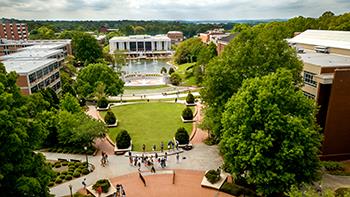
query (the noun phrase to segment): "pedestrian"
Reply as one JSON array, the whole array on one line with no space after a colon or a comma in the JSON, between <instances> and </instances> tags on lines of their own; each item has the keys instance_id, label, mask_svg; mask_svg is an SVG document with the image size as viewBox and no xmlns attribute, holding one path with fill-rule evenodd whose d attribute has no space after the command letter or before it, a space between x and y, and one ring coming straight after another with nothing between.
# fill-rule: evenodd
<instances>
[{"instance_id":1,"label":"pedestrian","mask_svg":"<svg viewBox=\"0 0 350 197\"><path fill-rule=\"evenodd\" d=\"M133 160L131 156L129 156L129 165L132 166L133 164Z\"/></svg>"},{"instance_id":2,"label":"pedestrian","mask_svg":"<svg viewBox=\"0 0 350 197\"><path fill-rule=\"evenodd\" d=\"M167 153L166 151L164 156L165 160L167 160Z\"/></svg>"},{"instance_id":3,"label":"pedestrian","mask_svg":"<svg viewBox=\"0 0 350 197\"><path fill-rule=\"evenodd\" d=\"M128 152L129 157L133 156L132 155L131 151L128 151Z\"/></svg>"},{"instance_id":4,"label":"pedestrian","mask_svg":"<svg viewBox=\"0 0 350 197\"><path fill-rule=\"evenodd\" d=\"M177 103L177 98L175 98L175 103Z\"/></svg>"},{"instance_id":5,"label":"pedestrian","mask_svg":"<svg viewBox=\"0 0 350 197\"><path fill-rule=\"evenodd\" d=\"M86 178L85 177L83 181L82 182L82 186L83 184L85 191L86 189L86 184L87 186L86 182Z\"/></svg>"},{"instance_id":6,"label":"pedestrian","mask_svg":"<svg viewBox=\"0 0 350 197\"><path fill-rule=\"evenodd\" d=\"M156 161L158 159L158 155L156 151L155 156Z\"/></svg>"},{"instance_id":7,"label":"pedestrian","mask_svg":"<svg viewBox=\"0 0 350 197\"><path fill-rule=\"evenodd\" d=\"M177 153L176 156L177 163L179 163L179 153Z\"/></svg>"},{"instance_id":8,"label":"pedestrian","mask_svg":"<svg viewBox=\"0 0 350 197\"><path fill-rule=\"evenodd\" d=\"M164 146L163 140L160 145L161 151L162 152L163 152Z\"/></svg>"},{"instance_id":9,"label":"pedestrian","mask_svg":"<svg viewBox=\"0 0 350 197\"><path fill-rule=\"evenodd\" d=\"M142 146L143 152L145 152L146 146L144 143Z\"/></svg>"},{"instance_id":10,"label":"pedestrian","mask_svg":"<svg viewBox=\"0 0 350 197\"><path fill-rule=\"evenodd\" d=\"M156 173L156 171L153 164L152 164L151 168L151 172L154 173Z\"/></svg>"},{"instance_id":11,"label":"pedestrian","mask_svg":"<svg viewBox=\"0 0 350 197\"><path fill-rule=\"evenodd\" d=\"M138 163L138 168L140 171L141 165L141 160L139 158L137 165Z\"/></svg>"},{"instance_id":12,"label":"pedestrian","mask_svg":"<svg viewBox=\"0 0 350 197\"><path fill-rule=\"evenodd\" d=\"M137 166L138 157L136 156L134 159L134 166Z\"/></svg>"},{"instance_id":13,"label":"pedestrian","mask_svg":"<svg viewBox=\"0 0 350 197\"><path fill-rule=\"evenodd\" d=\"M105 152L105 158L104 159L105 165L108 164L108 156Z\"/></svg>"},{"instance_id":14,"label":"pedestrian","mask_svg":"<svg viewBox=\"0 0 350 197\"><path fill-rule=\"evenodd\" d=\"M176 150L179 150L179 141L176 140Z\"/></svg>"},{"instance_id":15,"label":"pedestrian","mask_svg":"<svg viewBox=\"0 0 350 197\"><path fill-rule=\"evenodd\" d=\"M157 145L153 144L152 149L152 151L156 151L156 146Z\"/></svg>"}]
</instances>

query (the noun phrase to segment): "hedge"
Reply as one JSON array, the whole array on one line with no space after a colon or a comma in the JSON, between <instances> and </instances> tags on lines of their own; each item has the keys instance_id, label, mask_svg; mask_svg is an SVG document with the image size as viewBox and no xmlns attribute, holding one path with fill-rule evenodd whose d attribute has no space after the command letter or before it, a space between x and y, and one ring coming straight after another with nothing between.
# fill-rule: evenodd
<instances>
[{"instance_id":1,"label":"hedge","mask_svg":"<svg viewBox=\"0 0 350 197\"><path fill-rule=\"evenodd\" d=\"M62 183L62 179L58 178L55 180L55 183L59 184Z\"/></svg>"},{"instance_id":2,"label":"hedge","mask_svg":"<svg viewBox=\"0 0 350 197\"><path fill-rule=\"evenodd\" d=\"M116 138L116 143L118 148L121 149L125 149L129 147L130 145L131 138L127 131L125 130L123 130L119 132Z\"/></svg>"},{"instance_id":3,"label":"hedge","mask_svg":"<svg viewBox=\"0 0 350 197\"><path fill-rule=\"evenodd\" d=\"M97 106L100 108L107 108L108 106L108 99L107 101L106 97L102 97L99 101L98 99Z\"/></svg>"},{"instance_id":4,"label":"hedge","mask_svg":"<svg viewBox=\"0 0 350 197\"><path fill-rule=\"evenodd\" d=\"M185 128L184 127L180 127L180 129L179 127L175 135L175 139L180 143L178 144L188 144L189 142L189 136Z\"/></svg>"},{"instance_id":5,"label":"hedge","mask_svg":"<svg viewBox=\"0 0 350 197\"><path fill-rule=\"evenodd\" d=\"M65 178L65 180L72 180L72 176L70 175L66 175Z\"/></svg>"},{"instance_id":6,"label":"hedge","mask_svg":"<svg viewBox=\"0 0 350 197\"><path fill-rule=\"evenodd\" d=\"M81 173L77 171L76 170L73 174L73 176L77 178L78 176L79 178Z\"/></svg>"},{"instance_id":7,"label":"hedge","mask_svg":"<svg viewBox=\"0 0 350 197\"><path fill-rule=\"evenodd\" d=\"M116 123L116 118L113 112L109 110L108 111L105 117L104 118L105 123L109 125L112 125Z\"/></svg>"},{"instance_id":8,"label":"hedge","mask_svg":"<svg viewBox=\"0 0 350 197\"><path fill-rule=\"evenodd\" d=\"M193 118L193 114L192 110L188 107L187 107L183 110L182 115L183 119L186 120L192 120Z\"/></svg>"},{"instance_id":9,"label":"hedge","mask_svg":"<svg viewBox=\"0 0 350 197\"><path fill-rule=\"evenodd\" d=\"M213 184L219 181L220 179L220 171L219 169L217 170L209 170L205 175L205 176L209 182Z\"/></svg>"},{"instance_id":10,"label":"hedge","mask_svg":"<svg viewBox=\"0 0 350 197\"><path fill-rule=\"evenodd\" d=\"M193 104L195 101L195 96L194 98L193 94L189 93L188 94L186 98L186 102L189 104Z\"/></svg>"}]
</instances>

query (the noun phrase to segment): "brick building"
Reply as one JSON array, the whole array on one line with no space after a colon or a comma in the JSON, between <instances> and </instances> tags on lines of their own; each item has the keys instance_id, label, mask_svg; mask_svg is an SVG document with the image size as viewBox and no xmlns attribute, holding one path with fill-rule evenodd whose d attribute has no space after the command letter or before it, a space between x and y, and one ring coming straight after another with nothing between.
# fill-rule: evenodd
<instances>
[{"instance_id":1,"label":"brick building","mask_svg":"<svg viewBox=\"0 0 350 197\"><path fill-rule=\"evenodd\" d=\"M184 39L184 37L183 32L179 31L170 31L167 33L167 37L171 39L171 43L174 44L178 44L178 43L183 41Z\"/></svg>"},{"instance_id":2,"label":"brick building","mask_svg":"<svg viewBox=\"0 0 350 197\"><path fill-rule=\"evenodd\" d=\"M27 40L28 38L28 28L27 24L23 23L1 23L0 21L0 38L4 39L13 40Z\"/></svg>"}]
</instances>

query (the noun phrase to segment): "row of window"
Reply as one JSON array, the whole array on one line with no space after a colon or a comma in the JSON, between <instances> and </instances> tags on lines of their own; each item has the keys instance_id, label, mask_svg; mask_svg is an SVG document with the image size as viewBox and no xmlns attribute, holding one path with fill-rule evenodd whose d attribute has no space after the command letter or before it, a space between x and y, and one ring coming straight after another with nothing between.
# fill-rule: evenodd
<instances>
[{"instance_id":1,"label":"row of window","mask_svg":"<svg viewBox=\"0 0 350 197\"><path fill-rule=\"evenodd\" d=\"M312 94L305 91L303 91L304 95L309 98L311 99L315 99L315 95Z\"/></svg>"},{"instance_id":2,"label":"row of window","mask_svg":"<svg viewBox=\"0 0 350 197\"><path fill-rule=\"evenodd\" d=\"M313 87L317 87L317 82L313 80L313 78L316 74L306 71L304 71L304 83Z\"/></svg>"},{"instance_id":3,"label":"row of window","mask_svg":"<svg viewBox=\"0 0 350 197\"><path fill-rule=\"evenodd\" d=\"M40 90L49 86L55 81L59 78L59 72L56 72L46 79L38 84L32 87L31 90L32 93L38 92ZM56 86L56 89L54 87L53 89L56 90L60 87L57 88ZM58 83L53 86L55 86L59 83L58 81Z\"/></svg>"},{"instance_id":4,"label":"row of window","mask_svg":"<svg viewBox=\"0 0 350 197\"><path fill-rule=\"evenodd\" d=\"M152 51L152 43L150 42L130 42L130 51ZM126 50L127 48L127 43L125 42L121 43L117 42L116 45L116 49L119 50ZM159 45L155 44L154 47L154 49L155 51L160 50L166 50L165 46L165 42L163 41L162 40L160 48L156 47Z\"/></svg>"},{"instance_id":5,"label":"row of window","mask_svg":"<svg viewBox=\"0 0 350 197\"><path fill-rule=\"evenodd\" d=\"M32 83L33 83L44 76L45 76L51 72L59 67L59 65L56 61L55 63L51 64L48 66L44 67L44 68L39 70L35 72L30 74L29 77L29 82Z\"/></svg>"}]
</instances>

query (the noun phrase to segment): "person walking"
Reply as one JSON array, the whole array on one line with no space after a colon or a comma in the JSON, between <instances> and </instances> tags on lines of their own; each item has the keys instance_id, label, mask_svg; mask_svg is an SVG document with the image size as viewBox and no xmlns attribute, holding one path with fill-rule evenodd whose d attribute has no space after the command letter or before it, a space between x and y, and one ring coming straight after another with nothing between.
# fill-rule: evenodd
<instances>
[{"instance_id":1,"label":"person walking","mask_svg":"<svg viewBox=\"0 0 350 197\"><path fill-rule=\"evenodd\" d=\"M179 141L176 140L176 149L178 152L179 148Z\"/></svg>"},{"instance_id":2,"label":"person walking","mask_svg":"<svg viewBox=\"0 0 350 197\"><path fill-rule=\"evenodd\" d=\"M163 152L164 148L164 145L163 140L160 145L161 152Z\"/></svg>"},{"instance_id":3,"label":"person walking","mask_svg":"<svg viewBox=\"0 0 350 197\"><path fill-rule=\"evenodd\" d=\"M142 146L143 152L145 152L146 146L144 143Z\"/></svg>"},{"instance_id":4,"label":"person walking","mask_svg":"<svg viewBox=\"0 0 350 197\"><path fill-rule=\"evenodd\" d=\"M177 163L179 163L179 153L177 153L176 156Z\"/></svg>"},{"instance_id":5,"label":"person walking","mask_svg":"<svg viewBox=\"0 0 350 197\"><path fill-rule=\"evenodd\" d=\"M153 152L156 151L156 146L157 145L153 144L152 149Z\"/></svg>"}]
</instances>

